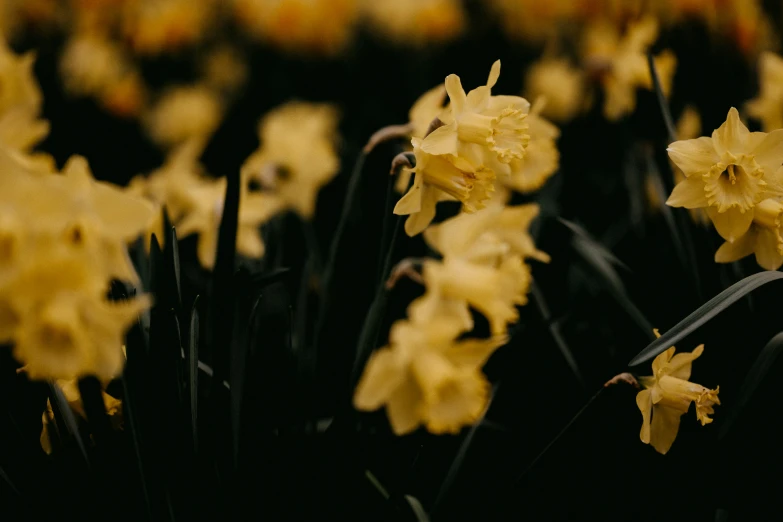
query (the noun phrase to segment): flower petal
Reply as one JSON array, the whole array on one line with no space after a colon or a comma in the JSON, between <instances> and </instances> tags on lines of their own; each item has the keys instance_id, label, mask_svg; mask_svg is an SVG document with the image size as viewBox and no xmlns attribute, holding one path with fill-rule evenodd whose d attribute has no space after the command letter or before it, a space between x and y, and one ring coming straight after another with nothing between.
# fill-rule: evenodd
<instances>
[{"instance_id":1,"label":"flower petal","mask_svg":"<svg viewBox=\"0 0 783 522\"><path fill-rule=\"evenodd\" d=\"M677 435L679 428L681 413L680 411L660 405L654 405L652 409L652 417L650 437L650 443L660 454L666 454L671 447Z\"/></svg>"},{"instance_id":2,"label":"flower petal","mask_svg":"<svg viewBox=\"0 0 783 522\"><path fill-rule=\"evenodd\" d=\"M708 172L712 166L719 162L719 157L715 149L712 138L706 137L695 138L697 139L682 140L671 143L667 149L670 158L683 172L687 177L696 174L704 174Z\"/></svg>"},{"instance_id":3,"label":"flower petal","mask_svg":"<svg viewBox=\"0 0 783 522\"><path fill-rule=\"evenodd\" d=\"M728 263L736 261L754 253L757 232L752 227L748 232L738 239L733 242L725 242L718 250L715 255L715 262L720 263Z\"/></svg>"},{"instance_id":4,"label":"flower petal","mask_svg":"<svg viewBox=\"0 0 783 522\"><path fill-rule=\"evenodd\" d=\"M408 375L403 360L398 352L388 348L383 348L372 354L365 367L364 372L358 384L354 394L353 403L356 409L369 411L376 410L388 401L397 388L401 386Z\"/></svg>"},{"instance_id":5,"label":"flower petal","mask_svg":"<svg viewBox=\"0 0 783 522\"><path fill-rule=\"evenodd\" d=\"M698 358L703 352L704 346L703 344L698 346L691 352L684 352L675 355L667 365L666 372L670 376L687 381L690 377L691 373L692 361Z\"/></svg>"},{"instance_id":6,"label":"flower petal","mask_svg":"<svg viewBox=\"0 0 783 522\"><path fill-rule=\"evenodd\" d=\"M421 412L422 394L415 380L411 378L404 381L400 387L392 394L387 403L386 411L393 431L396 435L403 435L413 431L418 427L421 422Z\"/></svg>"},{"instance_id":7,"label":"flower petal","mask_svg":"<svg viewBox=\"0 0 783 522\"><path fill-rule=\"evenodd\" d=\"M751 153L764 170L765 175L773 175L783 163L783 129L779 129L765 135L755 148Z\"/></svg>"},{"instance_id":8,"label":"flower petal","mask_svg":"<svg viewBox=\"0 0 783 522\"><path fill-rule=\"evenodd\" d=\"M432 155L442 155L447 154L456 156L458 153L458 136L455 122L447 125L440 127L428 135L421 143L421 150Z\"/></svg>"},{"instance_id":9,"label":"flower petal","mask_svg":"<svg viewBox=\"0 0 783 522\"><path fill-rule=\"evenodd\" d=\"M662 352L653 360L652 367L653 373L656 378L660 370L664 368L669 362L673 356L676 350L674 346L673 346ZM656 336L658 336L657 331L656 332Z\"/></svg>"},{"instance_id":10,"label":"flower petal","mask_svg":"<svg viewBox=\"0 0 783 522\"><path fill-rule=\"evenodd\" d=\"M501 62L498 58L493 64L490 71L487 82L486 86L491 89L496 83L500 74Z\"/></svg>"},{"instance_id":11,"label":"flower petal","mask_svg":"<svg viewBox=\"0 0 783 522\"><path fill-rule=\"evenodd\" d=\"M741 237L749 230L753 217L753 212L748 211L744 212L735 207L730 207L724 212L719 212L714 206L706 207L707 212L719 234L726 240L730 242L734 242Z\"/></svg>"},{"instance_id":12,"label":"flower petal","mask_svg":"<svg viewBox=\"0 0 783 522\"><path fill-rule=\"evenodd\" d=\"M776 230L760 227L755 243L755 251L756 259L759 265L766 270L778 270L783 264L783 256L778 249L779 245L779 240Z\"/></svg>"},{"instance_id":13,"label":"flower petal","mask_svg":"<svg viewBox=\"0 0 783 522\"><path fill-rule=\"evenodd\" d=\"M643 443L648 444L650 443L650 425L652 406L650 390L645 389L639 392L636 397L636 403L643 416L643 422L640 434L640 438Z\"/></svg>"},{"instance_id":14,"label":"flower petal","mask_svg":"<svg viewBox=\"0 0 783 522\"><path fill-rule=\"evenodd\" d=\"M405 226L405 230L408 235L412 237L424 231L434 218L436 213L436 205L441 191L435 188L429 187L425 187L420 211L410 215L406 221Z\"/></svg>"},{"instance_id":15,"label":"flower petal","mask_svg":"<svg viewBox=\"0 0 783 522\"><path fill-rule=\"evenodd\" d=\"M457 114L463 111L466 99L466 95L461 83L460 79L456 74L451 74L445 78L445 86L451 103L452 113Z\"/></svg>"},{"instance_id":16,"label":"flower petal","mask_svg":"<svg viewBox=\"0 0 783 522\"><path fill-rule=\"evenodd\" d=\"M423 175L415 174L414 183L412 187L408 191L397 203L392 212L397 215L409 215L421 211L423 190Z\"/></svg>"},{"instance_id":17,"label":"flower petal","mask_svg":"<svg viewBox=\"0 0 783 522\"><path fill-rule=\"evenodd\" d=\"M737 109L733 107L729 110L726 121L717 129L712 134L714 149L721 155L726 152L741 153L748 152L744 150L750 134L746 126L741 121Z\"/></svg>"},{"instance_id":18,"label":"flower petal","mask_svg":"<svg viewBox=\"0 0 783 522\"><path fill-rule=\"evenodd\" d=\"M705 182L698 176L694 176L686 179L676 185L666 202L667 205L674 207L683 207L689 209L707 207L709 203L708 202L705 191Z\"/></svg>"}]
</instances>

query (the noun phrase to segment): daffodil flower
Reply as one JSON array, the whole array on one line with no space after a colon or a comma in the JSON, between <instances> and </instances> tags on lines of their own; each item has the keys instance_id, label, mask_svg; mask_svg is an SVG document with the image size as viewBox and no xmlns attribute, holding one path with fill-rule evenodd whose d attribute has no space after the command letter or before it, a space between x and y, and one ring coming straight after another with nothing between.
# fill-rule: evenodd
<instances>
[{"instance_id":1,"label":"daffodil flower","mask_svg":"<svg viewBox=\"0 0 783 522\"><path fill-rule=\"evenodd\" d=\"M411 171L415 174L413 186L398 202L393 211L398 215L410 215L405 224L406 233L411 237L420 233L430 224L436 213L436 205L439 201L452 198L461 201L465 212L474 212L484 207L486 201L489 200L494 189L493 181L495 177L492 171L484 169L474 170L472 165L460 157L445 155L432 155L422 151L420 139L412 138L416 166Z\"/></svg>"},{"instance_id":2,"label":"daffodil flower","mask_svg":"<svg viewBox=\"0 0 783 522\"><path fill-rule=\"evenodd\" d=\"M783 204L774 199L765 199L753 208L753 221L748 231L732 243L727 241L719 248L715 255L715 261L721 263L728 263L738 260L751 254L755 254L756 261L763 268L767 270L778 270L783 264L783 238L781 234L781 217L783 213Z\"/></svg>"},{"instance_id":3,"label":"daffodil flower","mask_svg":"<svg viewBox=\"0 0 783 522\"><path fill-rule=\"evenodd\" d=\"M656 357L652 364L653 376L641 377L638 382L645 388L637 394L636 402L643 416L643 423L640 434L641 441L652 445L660 454L666 454L672 446L679 429L680 417L687 412L691 403L695 404L697 418L703 426L713 421L709 416L714 413L713 406L721 404L718 398L719 388L711 390L689 381L692 362L702 354L704 346L700 345L690 353L682 353L675 355L675 347L671 347Z\"/></svg>"},{"instance_id":4,"label":"daffodil flower","mask_svg":"<svg viewBox=\"0 0 783 522\"><path fill-rule=\"evenodd\" d=\"M778 178L779 168L783 162L783 130L777 130L770 133L758 132L751 133L740 120L737 110L732 107L725 122L709 137L673 142L668 149L670 158L682 171L687 179L676 185L666 204L674 207L705 208L720 235L729 242L734 242L747 232L753 220L753 209L760 201L775 196L783 195L783 187Z\"/></svg>"},{"instance_id":5,"label":"daffodil flower","mask_svg":"<svg viewBox=\"0 0 783 522\"><path fill-rule=\"evenodd\" d=\"M765 131L769 132L783 127L783 58L771 52L767 51L762 53L758 61L760 93L757 97L747 102L746 107L748 115L761 121Z\"/></svg>"},{"instance_id":6,"label":"daffodil flower","mask_svg":"<svg viewBox=\"0 0 783 522\"><path fill-rule=\"evenodd\" d=\"M486 85L477 88L466 94L457 75L449 75L444 82L450 101L450 112L445 125L437 129L425 138L421 145L422 151L434 155L448 155L465 159L476 168L482 166L504 174L508 172L508 167L503 167L515 159L523 159L529 138L526 118L530 105L525 99L517 96L492 96L491 89L496 83L500 73L500 63L498 59L493 65Z\"/></svg>"},{"instance_id":7,"label":"daffodil flower","mask_svg":"<svg viewBox=\"0 0 783 522\"><path fill-rule=\"evenodd\" d=\"M384 405L392 428L397 435L409 433L423 423L432 433L458 433L463 426L472 424L481 416L487 404L489 385L480 369L492 353L507 340L501 336L488 339L467 339L455 342L456 333L463 327L442 318L434 323L422 321L420 316L413 321L403 320L394 324L390 333L390 345L375 352L368 362L354 395L354 406L361 410L376 410ZM428 312L437 314L440 297L426 294L421 300L431 300Z\"/></svg>"},{"instance_id":8,"label":"daffodil flower","mask_svg":"<svg viewBox=\"0 0 783 522\"><path fill-rule=\"evenodd\" d=\"M526 152L523 159L516 159L511 162L510 175L499 177L500 181L507 187L520 193L529 193L539 189L557 170L559 166L560 155L555 142L560 134L559 129L554 125L538 114L546 104L542 99L538 99L534 105L527 117L530 138L526 148Z\"/></svg>"}]
</instances>

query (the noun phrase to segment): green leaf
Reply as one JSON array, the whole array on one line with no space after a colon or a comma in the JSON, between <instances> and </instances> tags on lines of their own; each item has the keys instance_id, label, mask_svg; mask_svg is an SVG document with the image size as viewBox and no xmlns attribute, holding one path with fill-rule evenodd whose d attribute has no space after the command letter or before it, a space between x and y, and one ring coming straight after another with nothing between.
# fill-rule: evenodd
<instances>
[{"instance_id":1,"label":"green leaf","mask_svg":"<svg viewBox=\"0 0 783 522\"><path fill-rule=\"evenodd\" d=\"M723 311L739 299L767 283L783 278L783 273L774 271L767 271L752 275L738 282L711 299L642 350L629 362L628 366L635 366L650 360L691 333Z\"/></svg>"},{"instance_id":2,"label":"green leaf","mask_svg":"<svg viewBox=\"0 0 783 522\"><path fill-rule=\"evenodd\" d=\"M571 230L575 236L581 238L591 245L599 254L612 264L619 266L630 272L630 268L620 260L609 250L602 244L594 238L583 228L580 225L558 217L558 221Z\"/></svg>"},{"instance_id":3,"label":"green leaf","mask_svg":"<svg viewBox=\"0 0 783 522\"><path fill-rule=\"evenodd\" d=\"M50 402L56 422L60 433L67 433L76 443L85 463L89 466L89 459L87 453L86 446L79 431L77 420L60 387L55 382L49 382L49 394Z\"/></svg>"},{"instance_id":4,"label":"green leaf","mask_svg":"<svg viewBox=\"0 0 783 522\"><path fill-rule=\"evenodd\" d=\"M187 365L189 398L190 412L190 418L194 449L197 451L198 447L198 385L199 327L199 313L197 307L199 296L196 296L193 305L190 319L189 334L189 347L187 357Z\"/></svg>"},{"instance_id":5,"label":"green leaf","mask_svg":"<svg viewBox=\"0 0 783 522\"><path fill-rule=\"evenodd\" d=\"M429 522L430 519L422 505L419 500L414 497L410 495L404 495L405 500L407 501L416 518L418 522Z\"/></svg>"},{"instance_id":6,"label":"green leaf","mask_svg":"<svg viewBox=\"0 0 783 522\"><path fill-rule=\"evenodd\" d=\"M779 355L783 346L783 331L773 337L764 347L746 376L744 381L740 389L738 397L735 403L723 421L719 434L719 439L722 439L728 433L741 412Z\"/></svg>"}]
</instances>

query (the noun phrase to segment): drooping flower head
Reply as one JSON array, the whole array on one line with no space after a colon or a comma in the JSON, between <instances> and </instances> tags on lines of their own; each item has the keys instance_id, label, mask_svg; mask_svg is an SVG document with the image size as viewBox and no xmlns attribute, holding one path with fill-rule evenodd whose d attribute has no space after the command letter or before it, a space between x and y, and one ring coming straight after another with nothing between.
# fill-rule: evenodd
<instances>
[{"instance_id":1,"label":"drooping flower head","mask_svg":"<svg viewBox=\"0 0 783 522\"><path fill-rule=\"evenodd\" d=\"M718 398L719 389L711 390L695 383L689 382L692 362L702 354L704 347L700 345L690 353L675 354L675 347L671 347L657 356L652 363L653 376L641 377L638 382L645 388L637 394L636 402L643 416L643 424L640 434L642 442L650 444L660 453L666 454L673 443L679 429L680 417L687 412L691 403L695 404L697 418L703 426L713 421L709 416L714 413L713 406L721 404ZM656 329L655 334L660 337Z\"/></svg>"}]
</instances>

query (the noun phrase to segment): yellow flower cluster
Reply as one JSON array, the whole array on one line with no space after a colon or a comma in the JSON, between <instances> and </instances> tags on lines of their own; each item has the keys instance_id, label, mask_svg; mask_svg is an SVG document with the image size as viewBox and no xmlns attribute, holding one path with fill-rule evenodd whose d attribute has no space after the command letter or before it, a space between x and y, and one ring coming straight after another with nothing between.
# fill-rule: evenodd
<instances>
[{"instance_id":1,"label":"yellow flower cluster","mask_svg":"<svg viewBox=\"0 0 783 522\"><path fill-rule=\"evenodd\" d=\"M754 253L760 266L768 270L777 270L783 263L783 239L780 232L783 190L783 128L770 132L750 132L740 120L737 110L731 107L726 121L708 137L678 141L671 144L668 149L670 158L683 172L685 179L676 185L667 202L670 206L705 210L718 232L726 241L715 254L715 261L723 263L731 262Z\"/></svg>"},{"instance_id":2,"label":"yellow flower cluster","mask_svg":"<svg viewBox=\"0 0 783 522\"><path fill-rule=\"evenodd\" d=\"M371 30L395 42L412 45L421 45L450 40L459 35L467 26L467 16L460 2L456 0L364 0L361 4L361 13Z\"/></svg>"},{"instance_id":3,"label":"yellow flower cluster","mask_svg":"<svg viewBox=\"0 0 783 522\"><path fill-rule=\"evenodd\" d=\"M198 258L204 268L211 269L214 265L217 247L217 237L223 211L223 206L226 190L226 178L215 178L206 174L199 161L204 143L197 140L190 140L171 151L163 166L146 176L136 176L128 186L128 191L135 195L142 196L159 205L164 206L180 238L198 233ZM243 190L240 196L239 221L236 246L238 253L251 258L261 258L264 253L264 245L261 238L259 227L281 209L280 200L268 194L250 194ZM162 221L159 217L147 231L155 233L158 240L163 241Z\"/></svg>"},{"instance_id":4,"label":"yellow flower cluster","mask_svg":"<svg viewBox=\"0 0 783 522\"><path fill-rule=\"evenodd\" d=\"M106 294L112 278L139 282L125 250L125 243L137 237L147 226L153 214L153 207L144 201L125 194L116 187L93 180L85 159L74 155L59 174L39 168L7 149L0 148L0 205L3 211L0 226L0 342L13 343L14 357L23 364L31 377L38 379L70 379L90 374L109 379L117 375L123 368L122 345L125 331L150 301L144 296L120 302L107 301Z\"/></svg>"},{"instance_id":5,"label":"yellow flower cluster","mask_svg":"<svg viewBox=\"0 0 783 522\"><path fill-rule=\"evenodd\" d=\"M643 416L643 423L640 434L642 442L650 444L661 454L666 454L672 446L678 432L681 416L687 412L691 403L695 404L696 417L703 426L714 421L708 416L714 413L713 406L721 404L718 398L719 388L712 390L695 383L689 382L692 362L702 354L704 346L700 345L690 353L675 354L675 346L670 347L655 358L652 364L653 376L641 377L638 382L645 388L637 394L636 403ZM655 330L656 337L660 337L659 332Z\"/></svg>"},{"instance_id":6,"label":"yellow flower cluster","mask_svg":"<svg viewBox=\"0 0 783 522\"><path fill-rule=\"evenodd\" d=\"M338 113L332 105L301 102L290 102L266 114L259 123L258 131L260 147L246 159L241 171L244 186L249 190L251 186L258 186L276 197L283 208L292 210L305 219L310 219L313 215L319 190L339 172L340 164L336 148Z\"/></svg>"},{"instance_id":7,"label":"yellow flower cluster","mask_svg":"<svg viewBox=\"0 0 783 522\"><path fill-rule=\"evenodd\" d=\"M548 263L550 256L536 249L526 229L539 212L536 204L511 207L493 204L484 210L473 214L461 214L425 231L424 236L428 244L443 256L442 261L426 260L423 267L425 294L409 306L407 319L395 322L390 333L389 345L373 354L355 391L354 406L362 410L373 410L385 406L395 434L409 433L423 423L432 433L457 433L463 426L473 424L487 407L489 384L480 370L491 354L507 341L507 326L518 319L517 305L524 305L531 280L530 269L524 262L528 257ZM489 323L492 337L483 339L461 337L474 328L469 306L484 315Z\"/></svg>"}]
</instances>

